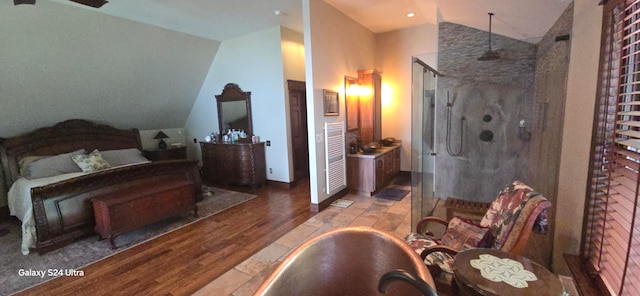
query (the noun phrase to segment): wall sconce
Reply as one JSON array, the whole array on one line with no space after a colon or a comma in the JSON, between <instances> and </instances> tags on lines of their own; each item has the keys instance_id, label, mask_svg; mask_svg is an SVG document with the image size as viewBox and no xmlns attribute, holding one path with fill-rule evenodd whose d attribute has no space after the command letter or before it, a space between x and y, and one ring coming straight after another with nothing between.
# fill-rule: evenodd
<instances>
[{"instance_id":1,"label":"wall sconce","mask_svg":"<svg viewBox=\"0 0 640 296\"><path fill-rule=\"evenodd\" d=\"M525 121L526 120L522 119L519 124L519 129L518 138L521 140L526 142L530 140L531 136L531 132L530 132L526 130Z\"/></svg>"},{"instance_id":2,"label":"wall sconce","mask_svg":"<svg viewBox=\"0 0 640 296\"><path fill-rule=\"evenodd\" d=\"M159 131L154 137L153 139L160 139L159 143L158 144L158 148L163 150L167 148L167 144L164 141L165 138L170 138L166 134L161 131Z\"/></svg>"},{"instance_id":3,"label":"wall sconce","mask_svg":"<svg viewBox=\"0 0 640 296\"><path fill-rule=\"evenodd\" d=\"M69 0L72 2L96 8L99 8L105 4L109 2L108 1L102 0Z\"/></svg>"},{"instance_id":4,"label":"wall sconce","mask_svg":"<svg viewBox=\"0 0 640 296\"><path fill-rule=\"evenodd\" d=\"M346 92L345 97L352 98L356 98L359 96L360 92L360 85L357 84L357 81L356 83L350 84L346 86Z\"/></svg>"}]
</instances>

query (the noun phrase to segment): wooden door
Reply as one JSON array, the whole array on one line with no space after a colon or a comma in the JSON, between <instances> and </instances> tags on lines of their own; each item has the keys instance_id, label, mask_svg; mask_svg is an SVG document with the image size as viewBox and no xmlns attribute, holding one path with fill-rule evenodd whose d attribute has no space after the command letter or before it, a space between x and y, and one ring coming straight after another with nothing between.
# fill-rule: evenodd
<instances>
[{"instance_id":1,"label":"wooden door","mask_svg":"<svg viewBox=\"0 0 640 296\"><path fill-rule=\"evenodd\" d=\"M298 181L305 178L309 177L309 159L308 136L307 115L306 92L305 82L288 80L289 96L290 119L291 125L292 151L294 175L294 181Z\"/></svg>"}]
</instances>

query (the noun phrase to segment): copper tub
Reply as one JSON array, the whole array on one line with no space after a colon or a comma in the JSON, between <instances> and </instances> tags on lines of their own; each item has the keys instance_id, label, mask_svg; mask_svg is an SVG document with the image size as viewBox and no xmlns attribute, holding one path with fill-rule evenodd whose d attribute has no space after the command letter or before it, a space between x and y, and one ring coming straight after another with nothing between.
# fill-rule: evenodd
<instances>
[{"instance_id":1,"label":"copper tub","mask_svg":"<svg viewBox=\"0 0 640 296\"><path fill-rule=\"evenodd\" d=\"M367 227L349 227L333 230L311 239L292 251L260 287L254 295L271 295L275 296L294 295L419 295L427 294L435 295L435 290L431 293L423 292L427 289L432 290L434 283L425 265L417 254L400 239L384 232ZM422 290L415 285L422 284Z\"/></svg>"}]
</instances>

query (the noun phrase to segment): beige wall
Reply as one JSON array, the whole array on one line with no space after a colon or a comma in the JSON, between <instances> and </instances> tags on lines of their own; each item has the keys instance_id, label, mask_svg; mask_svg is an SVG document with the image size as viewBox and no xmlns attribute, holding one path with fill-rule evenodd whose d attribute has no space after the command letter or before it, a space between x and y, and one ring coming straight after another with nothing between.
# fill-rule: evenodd
<instances>
[{"instance_id":1,"label":"beige wall","mask_svg":"<svg viewBox=\"0 0 640 296\"><path fill-rule=\"evenodd\" d=\"M330 196L325 191L325 177L324 173L325 161L323 133L324 122L345 121L345 113L340 111L340 116L323 116L322 95L323 89L338 91L340 95L340 110L344 110L344 75L357 76L357 70L362 69L375 68L375 35L365 28L323 1L303 0L303 15L305 30L304 40L306 55L306 80L308 109L310 169L311 203L317 204Z\"/></svg>"},{"instance_id":2,"label":"beige wall","mask_svg":"<svg viewBox=\"0 0 640 296\"><path fill-rule=\"evenodd\" d=\"M402 140L403 146L401 152L401 171L411 171L411 125L412 121L411 114L412 84L412 57L418 57L433 68L437 67L438 33L438 24L426 24L405 29L393 31L376 35L376 51L377 67L382 73L383 94L382 119L382 137L392 137Z\"/></svg>"},{"instance_id":3,"label":"beige wall","mask_svg":"<svg viewBox=\"0 0 640 296\"><path fill-rule=\"evenodd\" d=\"M593 117L596 93L600 38L602 15L602 7L592 1L582 0L576 0L574 4L573 30L571 38L572 43L567 88L567 95L564 119L562 150L561 156L554 242L553 269L556 273L570 274L562 257L564 253L578 254L580 245L589 158Z\"/></svg>"},{"instance_id":4,"label":"beige wall","mask_svg":"<svg viewBox=\"0 0 640 296\"><path fill-rule=\"evenodd\" d=\"M285 84L287 79L302 81L305 81L305 63L304 34L282 27L281 27L281 42Z\"/></svg>"},{"instance_id":5,"label":"beige wall","mask_svg":"<svg viewBox=\"0 0 640 296\"><path fill-rule=\"evenodd\" d=\"M293 151L291 133L291 128L289 104L288 80L305 81L305 68L304 35L301 33L282 27L281 30L281 38L282 56L284 72L284 78L283 82L284 88L286 115L286 126L288 143L287 144L289 151ZM288 153L289 172L289 181L294 181L293 153Z\"/></svg>"}]
</instances>

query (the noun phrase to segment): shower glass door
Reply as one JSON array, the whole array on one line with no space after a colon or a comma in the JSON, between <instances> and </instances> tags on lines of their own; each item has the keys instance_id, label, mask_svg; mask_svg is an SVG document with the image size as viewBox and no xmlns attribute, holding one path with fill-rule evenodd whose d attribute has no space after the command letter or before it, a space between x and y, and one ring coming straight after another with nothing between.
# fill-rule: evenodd
<instances>
[{"instance_id":1,"label":"shower glass door","mask_svg":"<svg viewBox=\"0 0 640 296\"><path fill-rule=\"evenodd\" d=\"M415 229L417 223L422 217L431 215L437 203L434 193L435 152L434 148L435 104L436 83L437 77L430 67L419 59L414 57L412 67L412 121L411 142L412 147L411 160L412 182L411 194L412 198L412 229Z\"/></svg>"}]
</instances>

